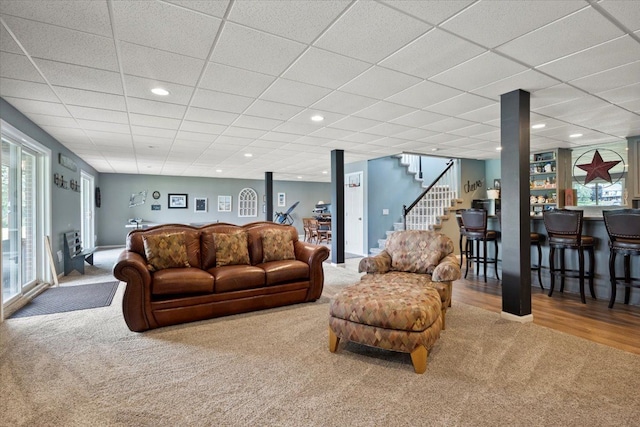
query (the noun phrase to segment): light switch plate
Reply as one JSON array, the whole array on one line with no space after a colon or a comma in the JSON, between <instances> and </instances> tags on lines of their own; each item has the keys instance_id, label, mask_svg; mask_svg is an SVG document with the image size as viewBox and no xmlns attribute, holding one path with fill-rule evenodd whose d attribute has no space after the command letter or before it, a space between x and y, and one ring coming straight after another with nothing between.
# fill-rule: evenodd
<instances>
[{"instance_id":1,"label":"light switch plate","mask_svg":"<svg viewBox=\"0 0 640 427\"><path fill-rule=\"evenodd\" d=\"M383 209L382 211L382 215L389 215L389 209Z\"/></svg>"}]
</instances>

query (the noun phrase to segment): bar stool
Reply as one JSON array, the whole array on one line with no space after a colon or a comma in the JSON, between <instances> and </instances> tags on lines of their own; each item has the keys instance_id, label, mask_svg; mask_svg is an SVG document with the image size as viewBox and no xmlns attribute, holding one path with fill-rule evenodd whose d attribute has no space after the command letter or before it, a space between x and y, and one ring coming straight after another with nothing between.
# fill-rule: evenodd
<instances>
[{"instance_id":1,"label":"bar stool","mask_svg":"<svg viewBox=\"0 0 640 427\"><path fill-rule=\"evenodd\" d=\"M565 277L579 278L581 302L586 303L584 291L584 280L586 276L589 280L589 285L591 296L596 299L593 282L594 276L594 237L582 235L583 214L582 210L553 209L543 212L544 224L549 236L549 265L551 278L549 296L551 298L555 284L555 276L559 275L561 279L560 292L563 292ZM578 271L565 269L564 249L578 250ZM584 252L586 248L589 255L589 273L584 272ZM554 261L556 248L560 250L560 268L556 270Z\"/></svg>"},{"instance_id":2,"label":"bar stool","mask_svg":"<svg viewBox=\"0 0 640 427\"><path fill-rule=\"evenodd\" d=\"M460 261L460 267L462 267L463 260L463 256L467 257L466 256L466 251L463 251L463 239L465 231L465 229L464 224L463 224L461 215L456 215L457 225L458 223L460 237L459 239Z\"/></svg>"},{"instance_id":3,"label":"bar stool","mask_svg":"<svg viewBox=\"0 0 640 427\"><path fill-rule=\"evenodd\" d=\"M465 276L466 279L469 269L469 264L475 260L476 266L476 274L479 275L479 264L483 262L484 268L484 281L487 282L486 271L487 273L487 264L494 264L496 277L500 281L497 268L498 252L497 232L493 230L487 230L487 211L483 209L468 209L461 212L462 221L465 231L466 242L465 249L467 256ZM487 258L487 241L493 241L495 246L495 256L492 258ZM484 243L482 257L480 254L480 242ZM475 255L473 251L473 242L476 242Z\"/></svg>"},{"instance_id":4,"label":"bar stool","mask_svg":"<svg viewBox=\"0 0 640 427\"><path fill-rule=\"evenodd\" d=\"M630 266L630 257L640 255L640 209L621 209L619 210L603 211L604 222L610 239L609 246L610 250L609 265L609 270L611 285L611 295L609 304L609 308L612 308L615 302L616 294L616 286L625 286L625 304L629 303L631 287L635 287L640 288L640 278L635 278L631 277ZM624 277L616 276L615 267L616 254L620 254L624 256Z\"/></svg>"}]
</instances>

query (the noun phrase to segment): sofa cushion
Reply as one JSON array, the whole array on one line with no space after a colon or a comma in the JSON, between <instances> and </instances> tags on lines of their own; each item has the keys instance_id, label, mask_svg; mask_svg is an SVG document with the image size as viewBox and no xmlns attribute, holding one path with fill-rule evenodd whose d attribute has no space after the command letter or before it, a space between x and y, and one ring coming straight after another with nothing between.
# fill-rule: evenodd
<instances>
[{"instance_id":1,"label":"sofa cushion","mask_svg":"<svg viewBox=\"0 0 640 427\"><path fill-rule=\"evenodd\" d=\"M188 258L184 232L176 233L143 235L143 239L145 254L148 263L147 268L151 271L156 271L169 268L191 267Z\"/></svg>"},{"instance_id":2,"label":"sofa cushion","mask_svg":"<svg viewBox=\"0 0 640 427\"><path fill-rule=\"evenodd\" d=\"M250 265L248 247L247 232L240 232L238 233L229 234L223 233L213 233L216 251L215 250L216 267L219 267L231 265Z\"/></svg>"},{"instance_id":3,"label":"sofa cushion","mask_svg":"<svg viewBox=\"0 0 640 427\"><path fill-rule=\"evenodd\" d=\"M435 250L434 251L409 249L410 250L398 250L391 254L392 260L392 268L395 270L405 272L427 274L431 274L442 257L442 252Z\"/></svg>"},{"instance_id":4,"label":"sofa cushion","mask_svg":"<svg viewBox=\"0 0 640 427\"><path fill-rule=\"evenodd\" d=\"M263 258L262 262L265 263L272 261L290 260L295 259L294 247L290 231L288 230L272 229L268 229L261 232L263 254Z\"/></svg>"},{"instance_id":5,"label":"sofa cushion","mask_svg":"<svg viewBox=\"0 0 640 427\"><path fill-rule=\"evenodd\" d=\"M258 267L246 265L228 265L226 266L213 268L207 271L214 276L215 280L214 291L218 293L236 291L261 287L265 285L265 271Z\"/></svg>"},{"instance_id":6,"label":"sofa cushion","mask_svg":"<svg viewBox=\"0 0 640 427\"><path fill-rule=\"evenodd\" d=\"M307 263L295 260L282 260L280 261L274 261L257 265L256 267L262 268L266 274L266 286L289 282L309 280L309 266Z\"/></svg>"},{"instance_id":7,"label":"sofa cushion","mask_svg":"<svg viewBox=\"0 0 640 427\"><path fill-rule=\"evenodd\" d=\"M214 289L214 277L207 272L197 268L172 268L158 271L153 274L152 288L151 291L153 295L184 294L187 293L212 293Z\"/></svg>"}]
</instances>

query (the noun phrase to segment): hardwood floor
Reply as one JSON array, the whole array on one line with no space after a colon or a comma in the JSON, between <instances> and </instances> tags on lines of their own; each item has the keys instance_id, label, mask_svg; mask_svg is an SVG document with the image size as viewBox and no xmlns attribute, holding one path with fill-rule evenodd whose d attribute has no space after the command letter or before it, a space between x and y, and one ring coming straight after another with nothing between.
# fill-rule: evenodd
<instances>
[{"instance_id":1,"label":"hardwood floor","mask_svg":"<svg viewBox=\"0 0 640 427\"><path fill-rule=\"evenodd\" d=\"M537 279L532 279L532 312L535 324L553 329L636 354L640 354L640 307L616 303L613 309L608 309L608 300L602 299L595 301L587 297L587 304L581 304L579 295L566 293L562 294L556 290L551 298L547 296L547 292L540 289L537 285ZM477 277L470 272L468 278L456 281L453 286L453 294L454 308L457 301L499 313L502 311L501 283L488 277L485 284L481 275Z\"/></svg>"}]
</instances>

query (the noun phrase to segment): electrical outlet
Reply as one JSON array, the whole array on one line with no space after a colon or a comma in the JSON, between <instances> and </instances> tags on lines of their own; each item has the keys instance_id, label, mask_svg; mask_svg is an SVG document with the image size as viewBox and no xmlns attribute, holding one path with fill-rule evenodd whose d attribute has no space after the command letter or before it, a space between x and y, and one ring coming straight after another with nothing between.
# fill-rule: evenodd
<instances>
[{"instance_id":1,"label":"electrical outlet","mask_svg":"<svg viewBox=\"0 0 640 427\"><path fill-rule=\"evenodd\" d=\"M383 209L382 211L382 215L389 215L389 209Z\"/></svg>"},{"instance_id":2,"label":"electrical outlet","mask_svg":"<svg viewBox=\"0 0 640 427\"><path fill-rule=\"evenodd\" d=\"M58 258L59 262L62 262L63 258L63 254L62 251L58 250L57 253Z\"/></svg>"}]
</instances>

